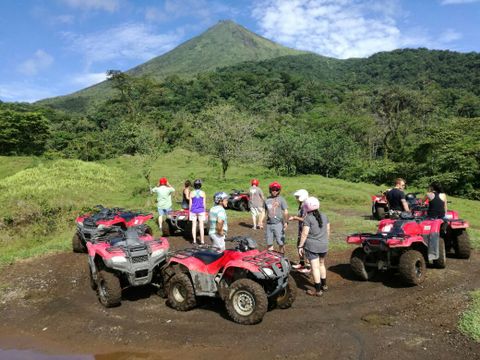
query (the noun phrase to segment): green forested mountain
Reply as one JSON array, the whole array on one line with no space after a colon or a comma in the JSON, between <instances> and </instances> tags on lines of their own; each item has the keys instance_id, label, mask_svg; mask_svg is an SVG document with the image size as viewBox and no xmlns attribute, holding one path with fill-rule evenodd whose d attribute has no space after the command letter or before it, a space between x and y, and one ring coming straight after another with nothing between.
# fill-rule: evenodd
<instances>
[{"instance_id":1,"label":"green forested mountain","mask_svg":"<svg viewBox=\"0 0 480 360\"><path fill-rule=\"evenodd\" d=\"M307 53L282 46L262 37L231 21L220 21L219 23L198 36L184 43L167 53L152 59L147 62L125 72L132 76L139 77L146 76L156 80L160 80L172 75L189 78L198 73L212 71L218 68L236 64L246 61L259 61L289 55L297 55ZM110 84L106 81L92 86L69 95L43 100L39 103L66 110L82 112L91 107L92 103L97 103L108 98L112 93Z\"/></svg>"}]
</instances>

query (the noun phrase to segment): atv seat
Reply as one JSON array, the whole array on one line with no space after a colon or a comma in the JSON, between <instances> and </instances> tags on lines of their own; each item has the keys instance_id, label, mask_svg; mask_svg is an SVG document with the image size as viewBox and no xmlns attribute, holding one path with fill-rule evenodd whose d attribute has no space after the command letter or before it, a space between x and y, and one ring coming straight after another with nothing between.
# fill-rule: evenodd
<instances>
[{"instance_id":1,"label":"atv seat","mask_svg":"<svg viewBox=\"0 0 480 360\"><path fill-rule=\"evenodd\" d=\"M213 249L206 249L193 253L193 257L197 258L205 264L209 264L215 261L221 257L223 256L223 252L219 252Z\"/></svg>"}]
</instances>

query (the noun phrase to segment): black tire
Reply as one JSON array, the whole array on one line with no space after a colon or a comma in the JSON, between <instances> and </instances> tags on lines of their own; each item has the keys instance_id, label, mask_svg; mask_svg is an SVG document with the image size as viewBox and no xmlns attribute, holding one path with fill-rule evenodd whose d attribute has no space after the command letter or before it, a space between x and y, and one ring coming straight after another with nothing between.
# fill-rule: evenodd
<instances>
[{"instance_id":1,"label":"black tire","mask_svg":"<svg viewBox=\"0 0 480 360\"><path fill-rule=\"evenodd\" d=\"M91 289L96 291L97 289L97 284L93 278L92 270L89 264L88 268L89 274L89 280Z\"/></svg>"},{"instance_id":2,"label":"black tire","mask_svg":"<svg viewBox=\"0 0 480 360\"><path fill-rule=\"evenodd\" d=\"M381 206L376 206L376 211L377 219L380 220L385 219L386 215L386 211L385 207Z\"/></svg>"},{"instance_id":3,"label":"black tire","mask_svg":"<svg viewBox=\"0 0 480 360\"><path fill-rule=\"evenodd\" d=\"M434 266L437 268L442 269L446 267L446 254L445 241L441 236L439 239L439 257L438 259L433 261Z\"/></svg>"},{"instance_id":4,"label":"black tire","mask_svg":"<svg viewBox=\"0 0 480 360\"><path fill-rule=\"evenodd\" d=\"M179 273L171 277L167 284L167 288L168 304L173 308L180 311L186 311L190 310L195 307L197 303L193 285L188 275L183 273Z\"/></svg>"},{"instance_id":5,"label":"black tire","mask_svg":"<svg viewBox=\"0 0 480 360\"><path fill-rule=\"evenodd\" d=\"M164 220L162 223L162 236L167 237L169 237L171 235L170 226L168 222Z\"/></svg>"},{"instance_id":6,"label":"black tire","mask_svg":"<svg viewBox=\"0 0 480 360\"><path fill-rule=\"evenodd\" d=\"M98 274L97 289L97 295L99 300L101 304L108 308L120 305L122 295L122 291L120 283L120 279L113 273L109 272L105 270L100 270Z\"/></svg>"},{"instance_id":7,"label":"black tire","mask_svg":"<svg viewBox=\"0 0 480 360\"><path fill-rule=\"evenodd\" d=\"M456 257L460 259L466 259L470 258L471 254L471 245L468 233L465 229L464 229L459 232L454 241L454 249Z\"/></svg>"},{"instance_id":8,"label":"black tire","mask_svg":"<svg viewBox=\"0 0 480 360\"><path fill-rule=\"evenodd\" d=\"M425 259L422 254L418 251L414 250L408 250L401 255L399 261L399 272L403 282L410 285L419 285L424 281L426 272L426 264Z\"/></svg>"},{"instance_id":9,"label":"black tire","mask_svg":"<svg viewBox=\"0 0 480 360\"><path fill-rule=\"evenodd\" d=\"M263 318L268 308L268 301L267 296L263 288L259 284L252 280L248 279L240 279L232 283L232 284L228 290L228 295L225 300L226 310L234 322L245 325L251 325L259 323Z\"/></svg>"},{"instance_id":10,"label":"black tire","mask_svg":"<svg viewBox=\"0 0 480 360\"><path fill-rule=\"evenodd\" d=\"M362 247L357 247L352 253L350 260L350 264L352 271L356 277L361 280L366 281L371 280L375 275L378 269L371 267L365 267L366 256L367 256Z\"/></svg>"},{"instance_id":11,"label":"black tire","mask_svg":"<svg viewBox=\"0 0 480 360\"><path fill-rule=\"evenodd\" d=\"M144 233L149 235L153 236L153 232L152 228L148 225L145 225L145 229Z\"/></svg>"},{"instance_id":12,"label":"black tire","mask_svg":"<svg viewBox=\"0 0 480 360\"><path fill-rule=\"evenodd\" d=\"M286 309L291 307L296 298L297 290L295 281L291 275L289 275L287 285L275 298L272 305L277 307L281 309Z\"/></svg>"},{"instance_id":13,"label":"black tire","mask_svg":"<svg viewBox=\"0 0 480 360\"><path fill-rule=\"evenodd\" d=\"M238 206L239 210L243 212L244 211L248 211L248 204L245 203L247 202L241 201L240 201Z\"/></svg>"},{"instance_id":14,"label":"black tire","mask_svg":"<svg viewBox=\"0 0 480 360\"><path fill-rule=\"evenodd\" d=\"M80 253L86 253L87 251L86 245L84 243L79 233L77 232L74 233L72 240L72 246L73 252Z\"/></svg>"}]
</instances>

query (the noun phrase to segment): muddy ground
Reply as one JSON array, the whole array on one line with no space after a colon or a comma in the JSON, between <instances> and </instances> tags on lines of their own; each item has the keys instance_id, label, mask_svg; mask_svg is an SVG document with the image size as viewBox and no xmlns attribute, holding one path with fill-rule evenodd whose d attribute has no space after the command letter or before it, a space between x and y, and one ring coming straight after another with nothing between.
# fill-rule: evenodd
<instances>
[{"instance_id":1,"label":"muddy ground","mask_svg":"<svg viewBox=\"0 0 480 360\"><path fill-rule=\"evenodd\" d=\"M261 358L344 359L480 359L480 345L462 335L457 329L458 316L467 305L469 291L480 288L480 256L475 252L470 260L449 259L445 270L428 269L427 279L422 286L404 287L396 276L381 276L373 282L362 282L354 280L349 269L350 250L328 254L328 279L330 290L321 298L313 298L303 294L310 283L308 276L297 273L293 274L299 289L297 300L291 309L269 311L260 324L253 326L238 325L230 321L221 302L213 299L204 299L198 308L183 314L165 306L165 300L154 294L151 288L131 289L124 292L124 298L120 307L109 309L102 308L89 286L86 255L70 253L55 254L13 264L4 268L1 273L0 290L0 350L0 356L7 354L6 349L33 349L51 354L90 354L87 358L104 359L195 359L218 359L227 357L233 359ZM249 229L243 221L230 226L230 234L250 234L262 244L263 233ZM190 245L184 238L177 236L169 239L173 246L178 248ZM294 234L295 227L288 229Z\"/></svg>"}]
</instances>

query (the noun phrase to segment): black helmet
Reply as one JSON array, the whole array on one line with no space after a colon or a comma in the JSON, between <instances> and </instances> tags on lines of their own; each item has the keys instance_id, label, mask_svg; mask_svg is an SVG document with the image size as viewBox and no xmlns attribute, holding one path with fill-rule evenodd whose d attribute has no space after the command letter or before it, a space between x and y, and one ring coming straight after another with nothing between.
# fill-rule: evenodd
<instances>
[{"instance_id":1,"label":"black helmet","mask_svg":"<svg viewBox=\"0 0 480 360\"><path fill-rule=\"evenodd\" d=\"M193 184L193 187L196 189L200 189L202 185L202 181L200 179L196 179Z\"/></svg>"},{"instance_id":2,"label":"black helmet","mask_svg":"<svg viewBox=\"0 0 480 360\"><path fill-rule=\"evenodd\" d=\"M416 200L416 195L413 193L407 193L405 197L405 198L407 202L411 202Z\"/></svg>"}]
</instances>

